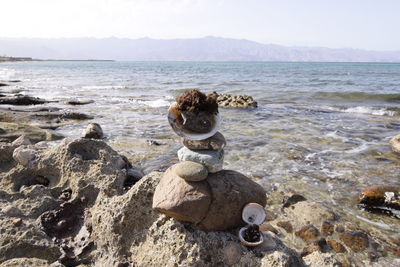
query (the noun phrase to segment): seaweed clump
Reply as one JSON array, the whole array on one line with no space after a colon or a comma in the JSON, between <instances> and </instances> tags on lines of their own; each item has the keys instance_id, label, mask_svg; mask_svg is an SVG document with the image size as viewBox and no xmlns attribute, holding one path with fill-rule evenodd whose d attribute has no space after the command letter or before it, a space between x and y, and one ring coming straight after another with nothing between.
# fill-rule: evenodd
<instances>
[{"instance_id":1,"label":"seaweed clump","mask_svg":"<svg viewBox=\"0 0 400 267\"><path fill-rule=\"evenodd\" d=\"M208 95L208 96L196 89L191 90L187 91L178 97L176 98L177 106L178 110L183 111L188 111L193 113L198 114L203 111L204 112L211 113L213 114L218 113L218 104L215 97L212 95Z\"/></svg>"}]
</instances>

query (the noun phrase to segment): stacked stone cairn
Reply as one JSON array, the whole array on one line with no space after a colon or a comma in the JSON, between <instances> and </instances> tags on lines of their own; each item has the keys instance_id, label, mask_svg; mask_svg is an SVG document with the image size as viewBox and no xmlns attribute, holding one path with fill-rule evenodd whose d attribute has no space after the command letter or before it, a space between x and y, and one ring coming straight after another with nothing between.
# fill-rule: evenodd
<instances>
[{"instance_id":1,"label":"stacked stone cairn","mask_svg":"<svg viewBox=\"0 0 400 267\"><path fill-rule=\"evenodd\" d=\"M215 130L219 123L218 108L215 98L206 95L197 90L191 90L176 98L177 102L171 105L169 112L169 121L174 131L182 137L183 146L178 152L179 162L166 170L155 191L153 199L153 209L180 221L193 223L194 227L206 231L230 230L245 225L242 219L242 210L245 205L251 202L266 206L266 192L261 186L239 172L223 169L224 148L226 144L225 137Z\"/></svg>"}]
</instances>

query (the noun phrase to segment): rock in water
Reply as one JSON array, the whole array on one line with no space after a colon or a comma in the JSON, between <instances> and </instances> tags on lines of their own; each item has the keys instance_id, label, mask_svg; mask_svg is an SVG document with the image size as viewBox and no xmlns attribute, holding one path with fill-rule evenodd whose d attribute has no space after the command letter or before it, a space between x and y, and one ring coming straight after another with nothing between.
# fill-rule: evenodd
<instances>
[{"instance_id":1,"label":"rock in water","mask_svg":"<svg viewBox=\"0 0 400 267\"><path fill-rule=\"evenodd\" d=\"M83 138L88 138L99 139L103 138L103 133L102 129L100 125L96 123L89 123L87 127L83 132L83 134L82 132Z\"/></svg>"},{"instance_id":2,"label":"rock in water","mask_svg":"<svg viewBox=\"0 0 400 267\"><path fill-rule=\"evenodd\" d=\"M390 143L392 150L396 153L400 154L400 135L399 135L392 137L389 143Z\"/></svg>"},{"instance_id":3,"label":"rock in water","mask_svg":"<svg viewBox=\"0 0 400 267\"><path fill-rule=\"evenodd\" d=\"M178 157L180 161L191 161L199 163L205 165L208 170L208 172L213 173L222 170L223 164L224 152L223 150L217 151L202 150L198 150L194 151L187 148L188 147L184 147L179 150L178 151Z\"/></svg>"},{"instance_id":4,"label":"rock in water","mask_svg":"<svg viewBox=\"0 0 400 267\"><path fill-rule=\"evenodd\" d=\"M161 179L155 191L153 199L153 209L165 214L178 220L196 223L200 222L207 214L212 198L211 192L209 186L206 181L194 182L188 182L178 176L175 170L177 165L174 165L167 170Z\"/></svg>"},{"instance_id":5,"label":"rock in water","mask_svg":"<svg viewBox=\"0 0 400 267\"><path fill-rule=\"evenodd\" d=\"M214 135L204 140L192 140L190 139L182 138L182 142L184 146L192 150L212 150L216 151L221 150L225 147L226 143L226 141L223 135L219 132L218 132Z\"/></svg>"},{"instance_id":6,"label":"rock in water","mask_svg":"<svg viewBox=\"0 0 400 267\"><path fill-rule=\"evenodd\" d=\"M210 186L213 198L211 205L206 217L204 219L199 225L200 229L208 231L215 231L232 229L244 225L242 218L242 210L245 205L250 202L257 203L264 207L266 204L266 192L261 186L239 172L227 170L224 170L219 172L210 174L206 180Z\"/></svg>"},{"instance_id":7,"label":"rock in water","mask_svg":"<svg viewBox=\"0 0 400 267\"><path fill-rule=\"evenodd\" d=\"M175 171L178 176L187 181L201 181L207 178L208 174L207 168L204 166L202 164L190 161L184 161L175 165Z\"/></svg>"},{"instance_id":8,"label":"rock in water","mask_svg":"<svg viewBox=\"0 0 400 267\"><path fill-rule=\"evenodd\" d=\"M368 188L362 191L359 197L359 202L361 207L365 208L366 210L380 212L385 213L399 217L399 213L394 210L400 210L400 186L376 186Z\"/></svg>"}]
</instances>

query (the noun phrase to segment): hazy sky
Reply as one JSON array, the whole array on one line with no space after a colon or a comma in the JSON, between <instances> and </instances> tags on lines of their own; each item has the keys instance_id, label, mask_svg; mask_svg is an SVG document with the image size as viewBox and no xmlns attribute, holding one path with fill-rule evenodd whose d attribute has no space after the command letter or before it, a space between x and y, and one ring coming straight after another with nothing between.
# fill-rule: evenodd
<instances>
[{"instance_id":1,"label":"hazy sky","mask_svg":"<svg viewBox=\"0 0 400 267\"><path fill-rule=\"evenodd\" d=\"M365 48L376 50L400 50L400 0L202 0L0 0L0 37L121 37L134 38L147 37L164 39L169 38L184 38L203 37L208 35L225 37L249 39L263 43L272 43L285 45Z\"/></svg>"}]
</instances>

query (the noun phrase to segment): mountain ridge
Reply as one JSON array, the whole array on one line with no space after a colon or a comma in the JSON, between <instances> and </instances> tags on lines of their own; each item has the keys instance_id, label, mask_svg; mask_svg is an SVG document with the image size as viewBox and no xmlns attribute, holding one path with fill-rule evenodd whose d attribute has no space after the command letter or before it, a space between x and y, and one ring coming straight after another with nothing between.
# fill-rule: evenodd
<instances>
[{"instance_id":1,"label":"mountain ridge","mask_svg":"<svg viewBox=\"0 0 400 267\"><path fill-rule=\"evenodd\" d=\"M377 51L349 48L336 48L295 46L291 47L273 44L264 44L245 39L238 39L207 36L200 38L185 39L181 38L171 39L155 39L147 37L135 39L111 37L105 38L94 38L90 37L80 38L0 38L0 55L18 57L30 57L40 59L64 59L68 60L75 59L94 59L99 58L109 60L132 61L249 61L328 62L400 62L400 51Z\"/></svg>"}]
</instances>

